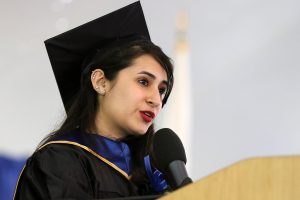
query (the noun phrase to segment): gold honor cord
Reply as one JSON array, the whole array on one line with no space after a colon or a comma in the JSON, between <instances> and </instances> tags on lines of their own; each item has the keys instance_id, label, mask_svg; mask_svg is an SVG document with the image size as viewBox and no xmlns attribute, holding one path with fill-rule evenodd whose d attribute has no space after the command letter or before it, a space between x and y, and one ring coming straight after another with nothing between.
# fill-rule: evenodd
<instances>
[{"instance_id":1,"label":"gold honor cord","mask_svg":"<svg viewBox=\"0 0 300 200\"><path fill-rule=\"evenodd\" d=\"M15 199L16 190L17 190L20 178L26 166L26 164L25 164L22 169L19 175L16 185L14 192L13 200Z\"/></svg>"}]
</instances>

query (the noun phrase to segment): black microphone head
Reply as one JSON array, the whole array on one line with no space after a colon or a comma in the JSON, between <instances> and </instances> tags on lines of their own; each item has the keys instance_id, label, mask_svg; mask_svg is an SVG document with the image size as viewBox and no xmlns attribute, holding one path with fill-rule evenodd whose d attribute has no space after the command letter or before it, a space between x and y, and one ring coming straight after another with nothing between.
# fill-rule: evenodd
<instances>
[{"instance_id":1,"label":"black microphone head","mask_svg":"<svg viewBox=\"0 0 300 200\"><path fill-rule=\"evenodd\" d=\"M153 160L155 165L162 173L166 173L167 170L169 165L172 161L178 160L182 161L186 164L186 156L184 148L182 143L180 139L171 129L167 128L164 128L159 130L154 134L152 146L153 155L151 156Z\"/></svg>"}]
</instances>

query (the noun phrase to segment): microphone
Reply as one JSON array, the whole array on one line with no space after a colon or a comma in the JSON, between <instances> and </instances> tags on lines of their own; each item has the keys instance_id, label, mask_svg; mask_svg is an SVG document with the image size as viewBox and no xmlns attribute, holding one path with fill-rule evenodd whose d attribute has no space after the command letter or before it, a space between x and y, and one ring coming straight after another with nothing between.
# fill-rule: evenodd
<instances>
[{"instance_id":1,"label":"microphone","mask_svg":"<svg viewBox=\"0 0 300 200\"><path fill-rule=\"evenodd\" d=\"M152 149L152 153L150 156L153 161L154 165L166 176L167 181L170 185L173 190L177 189L192 182L192 179L188 177L185 165L186 163L186 156L184 148L182 143L178 136L169 128L164 128L159 130L154 134L153 138Z\"/></svg>"}]
</instances>

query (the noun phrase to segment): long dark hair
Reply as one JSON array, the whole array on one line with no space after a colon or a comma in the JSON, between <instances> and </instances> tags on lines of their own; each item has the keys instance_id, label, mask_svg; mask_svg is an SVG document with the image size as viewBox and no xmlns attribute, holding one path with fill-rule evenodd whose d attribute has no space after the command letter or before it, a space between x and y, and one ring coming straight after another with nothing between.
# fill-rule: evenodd
<instances>
[{"instance_id":1,"label":"long dark hair","mask_svg":"<svg viewBox=\"0 0 300 200\"><path fill-rule=\"evenodd\" d=\"M78 129L82 132L91 132L96 129L95 120L96 112L98 108L98 95L92 86L90 78L93 70L98 69L103 70L106 78L111 81L115 79L119 71L131 65L134 60L138 57L146 54L151 56L163 67L167 74L168 82L167 90L163 101L163 105L166 103L173 86L173 66L169 57L165 55L161 49L150 41L146 39L134 37L134 38L119 39L111 43L104 48L100 49L97 49L88 56L83 63L80 88L78 92L69 103L66 107L67 116L59 129L53 132L50 136L43 140L42 144L44 144L58 133L65 133L73 130ZM144 135L126 140L132 152L133 164L134 167L131 180L138 186L143 186L147 180L143 164L143 157L149 153L150 146L154 132L153 123Z\"/></svg>"}]
</instances>

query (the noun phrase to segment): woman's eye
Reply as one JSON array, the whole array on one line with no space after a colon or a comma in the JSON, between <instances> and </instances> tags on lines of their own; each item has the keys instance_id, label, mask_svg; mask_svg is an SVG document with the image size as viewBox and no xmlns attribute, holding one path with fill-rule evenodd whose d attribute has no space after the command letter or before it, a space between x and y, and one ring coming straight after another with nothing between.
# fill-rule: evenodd
<instances>
[{"instance_id":1,"label":"woman's eye","mask_svg":"<svg viewBox=\"0 0 300 200\"><path fill-rule=\"evenodd\" d=\"M163 95L166 93L166 88L161 88L160 90L159 88L159 92L162 96Z\"/></svg>"},{"instance_id":2,"label":"woman's eye","mask_svg":"<svg viewBox=\"0 0 300 200\"><path fill-rule=\"evenodd\" d=\"M144 86L147 86L149 84L148 80L144 79L140 79L142 80L137 81Z\"/></svg>"}]
</instances>

